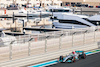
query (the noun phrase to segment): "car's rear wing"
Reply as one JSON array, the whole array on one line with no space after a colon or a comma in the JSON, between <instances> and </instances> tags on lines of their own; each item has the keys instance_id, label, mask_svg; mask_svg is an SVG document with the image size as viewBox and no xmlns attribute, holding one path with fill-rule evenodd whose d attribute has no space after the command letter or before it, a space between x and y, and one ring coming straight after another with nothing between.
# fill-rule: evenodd
<instances>
[{"instance_id":1,"label":"car's rear wing","mask_svg":"<svg viewBox=\"0 0 100 67\"><path fill-rule=\"evenodd\" d=\"M74 51L77 53L83 53L85 51Z\"/></svg>"}]
</instances>

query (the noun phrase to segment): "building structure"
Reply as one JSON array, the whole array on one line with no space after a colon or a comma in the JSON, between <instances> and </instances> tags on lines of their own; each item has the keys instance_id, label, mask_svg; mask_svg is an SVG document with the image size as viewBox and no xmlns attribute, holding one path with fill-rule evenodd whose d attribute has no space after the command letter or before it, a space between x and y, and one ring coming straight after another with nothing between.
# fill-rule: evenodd
<instances>
[{"instance_id":1,"label":"building structure","mask_svg":"<svg viewBox=\"0 0 100 67\"><path fill-rule=\"evenodd\" d=\"M9 6L11 4L18 4L20 6L24 5L28 3L32 5L33 6L47 6L52 4L59 5L60 6L62 2L61 0L0 0L0 7L4 5L5 6Z\"/></svg>"},{"instance_id":2,"label":"building structure","mask_svg":"<svg viewBox=\"0 0 100 67\"><path fill-rule=\"evenodd\" d=\"M74 4L88 4L90 6L95 6L93 7L100 6L100 0L62 0L63 6L72 6Z\"/></svg>"},{"instance_id":3,"label":"building structure","mask_svg":"<svg viewBox=\"0 0 100 67\"><path fill-rule=\"evenodd\" d=\"M84 5L86 3L95 7L98 6L100 6L100 0L83 0Z\"/></svg>"},{"instance_id":4,"label":"building structure","mask_svg":"<svg viewBox=\"0 0 100 67\"><path fill-rule=\"evenodd\" d=\"M14 0L0 0L0 7L4 8L14 2L12 1Z\"/></svg>"}]
</instances>

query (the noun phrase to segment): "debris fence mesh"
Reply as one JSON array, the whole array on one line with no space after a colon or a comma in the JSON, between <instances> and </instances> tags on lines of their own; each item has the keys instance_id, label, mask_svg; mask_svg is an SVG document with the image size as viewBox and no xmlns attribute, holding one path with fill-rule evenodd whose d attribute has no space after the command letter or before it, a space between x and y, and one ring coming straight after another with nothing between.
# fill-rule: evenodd
<instances>
[{"instance_id":1,"label":"debris fence mesh","mask_svg":"<svg viewBox=\"0 0 100 67\"><path fill-rule=\"evenodd\" d=\"M77 29L66 30L60 31L48 32L39 34L37 35L29 35L15 36L11 36L1 37L0 40L0 62L4 62L9 60L13 60L27 57L29 56L38 55L50 52L61 50L69 48L83 45L88 44L86 45L91 44L95 42L99 42L100 40L100 27L94 27L96 28L89 27L91 28Z\"/></svg>"}]
</instances>

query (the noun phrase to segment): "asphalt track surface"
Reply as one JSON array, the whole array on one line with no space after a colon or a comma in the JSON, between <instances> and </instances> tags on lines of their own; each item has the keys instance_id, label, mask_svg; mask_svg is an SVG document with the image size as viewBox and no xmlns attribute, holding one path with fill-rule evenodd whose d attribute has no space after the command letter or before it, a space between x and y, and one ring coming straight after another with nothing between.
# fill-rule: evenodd
<instances>
[{"instance_id":1,"label":"asphalt track surface","mask_svg":"<svg viewBox=\"0 0 100 67\"><path fill-rule=\"evenodd\" d=\"M45 67L100 67L100 52L92 55L87 56L86 59L82 59L78 61L77 61L74 63L58 63L53 65L47 66Z\"/></svg>"}]
</instances>

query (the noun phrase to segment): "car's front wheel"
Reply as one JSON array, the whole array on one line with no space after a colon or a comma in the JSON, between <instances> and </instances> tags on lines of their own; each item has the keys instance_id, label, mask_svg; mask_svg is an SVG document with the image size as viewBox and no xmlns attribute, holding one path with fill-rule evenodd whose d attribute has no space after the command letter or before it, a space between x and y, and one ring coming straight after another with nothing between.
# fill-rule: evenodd
<instances>
[{"instance_id":1,"label":"car's front wheel","mask_svg":"<svg viewBox=\"0 0 100 67\"><path fill-rule=\"evenodd\" d=\"M72 62L75 62L75 57L73 57Z\"/></svg>"}]
</instances>

